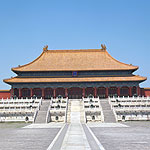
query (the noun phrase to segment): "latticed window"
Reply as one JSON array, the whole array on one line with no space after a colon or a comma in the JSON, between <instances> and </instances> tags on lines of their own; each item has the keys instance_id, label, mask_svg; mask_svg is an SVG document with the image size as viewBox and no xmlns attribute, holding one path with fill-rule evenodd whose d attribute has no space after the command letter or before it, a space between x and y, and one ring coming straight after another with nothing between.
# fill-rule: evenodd
<instances>
[{"instance_id":1,"label":"latticed window","mask_svg":"<svg viewBox=\"0 0 150 150\"><path fill-rule=\"evenodd\" d=\"M99 87L97 90L97 95L101 98L105 98L106 96L106 89L103 87Z\"/></svg>"},{"instance_id":2,"label":"latticed window","mask_svg":"<svg viewBox=\"0 0 150 150\"><path fill-rule=\"evenodd\" d=\"M30 89L26 88L24 89L22 89L22 96L23 98L30 97Z\"/></svg>"},{"instance_id":3,"label":"latticed window","mask_svg":"<svg viewBox=\"0 0 150 150\"><path fill-rule=\"evenodd\" d=\"M109 89L109 96L116 96L117 94L117 88L116 87L112 87L110 88Z\"/></svg>"},{"instance_id":4,"label":"latticed window","mask_svg":"<svg viewBox=\"0 0 150 150\"><path fill-rule=\"evenodd\" d=\"M44 90L44 94L45 98L49 98L53 97L53 89L51 88L47 88Z\"/></svg>"},{"instance_id":5,"label":"latticed window","mask_svg":"<svg viewBox=\"0 0 150 150\"><path fill-rule=\"evenodd\" d=\"M89 95L94 95L94 88L92 87L87 87L85 90L85 94L87 98Z\"/></svg>"},{"instance_id":6,"label":"latticed window","mask_svg":"<svg viewBox=\"0 0 150 150\"><path fill-rule=\"evenodd\" d=\"M82 88L75 87L71 87L73 88L68 89L68 97L71 98L82 98Z\"/></svg>"},{"instance_id":7,"label":"latticed window","mask_svg":"<svg viewBox=\"0 0 150 150\"><path fill-rule=\"evenodd\" d=\"M65 97L65 89L63 88L57 88L56 91L56 96L57 98L60 94L62 97Z\"/></svg>"},{"instance_id":8,"label":"latticed window","mask_svg":"<svg viewBox=\"0 0 150 150\"><path fill-rule=\"evenodd\" d=\"M120 90L120 96L129 96L129 88L127 87L122 87Z\"/></svg>"},{"instance_id":9,"label":"latticed window","mask_svg":"<svg viewBox=\"0 0 150 150\"><path fill-rule=\"evenodd\" d=\"M33 95L38 98L41 98L42 96L42 90L39 88L35 88L37 89L33 89Z\"/></svg>"}]
</instances>

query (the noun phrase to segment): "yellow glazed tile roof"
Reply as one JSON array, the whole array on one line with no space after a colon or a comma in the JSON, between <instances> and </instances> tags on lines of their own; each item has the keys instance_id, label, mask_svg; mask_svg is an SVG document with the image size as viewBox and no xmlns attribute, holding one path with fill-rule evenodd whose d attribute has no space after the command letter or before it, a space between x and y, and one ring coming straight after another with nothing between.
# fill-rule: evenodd
<instances>
[{"instance_id":1,"label":"yellow glazed tile roof","mask_svg":"<svg viewBox=\"0 0 150 150\"><path fill-rule=\"evenodd\" d=\"M8 79L5 79L4 82L9 83L43 83L58 82L108 82L113 81L111 82L116 81L143 81L147 79L146 77L137 76L133 75L135 76L121 77L87 77L81 78L78 77L74 78L76 77L66 78L35 78L37 77L33 78L24 78L16 77Z\"/></svg>"},{"instance_id":2,"label":"yellow glazed tile roof","mask_svg":"<svg viewBox=\"0 0 150 150\"><path fill-rule=\"evenodd\" d=\"M10 90L0 90L0 92L10 92Z\"/></svg>"},{"instance_id":3,"label":"yellow glazed tile roof","mask_svg":"<svg viewBox=\"0 0 150 150\"><path fill-rule=\"evenodd\" d=\"M109 55L109 54L106 50L100 49L86 49L84 50L51 50L43 51L43 53L36 59L32 62L28 64L14 68L11 69L14 71L76 71L103 70L135 70L139 67L126 64L123 63L118 61Z\"/></svg>"}]
</instances>

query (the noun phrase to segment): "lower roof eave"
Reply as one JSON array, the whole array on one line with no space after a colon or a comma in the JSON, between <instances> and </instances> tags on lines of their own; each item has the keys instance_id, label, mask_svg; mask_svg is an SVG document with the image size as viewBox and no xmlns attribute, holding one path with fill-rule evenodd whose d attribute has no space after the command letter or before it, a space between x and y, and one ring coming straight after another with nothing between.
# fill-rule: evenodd
<instances>
[{"instance_id":1,"label":"lower roof eave","mask_svg":"<svg viewBox=\"0 0 150 150\"><path fill-rule=\"evenodd\" d=\"M140 81L138 80L136 81L95 81L89 82L91 81L79 82L4 82L10 85L15 84L39 84L52 83L103 83L116 82L139 82L140 83L145 81L146 80L141 81L140 79Z\"/></svg>"},{"instance_id":2,"label":"lower roof eave","mask_svg":"<svg viewBox=\"0 0 150 150\"><path fill-rule=\"evenodd\" d=\"M20 78L16 77L8 79L2 80L6 83L12 85L10 84L25 83L80 83L97 82L102 82L100 83L107 82L138 82L140 83L146 80L148 78L144 77L138 76L133 75L135 76L123 77L87 77L83 78L79 77L75 78Z\"/></svg>"}]
</instances>

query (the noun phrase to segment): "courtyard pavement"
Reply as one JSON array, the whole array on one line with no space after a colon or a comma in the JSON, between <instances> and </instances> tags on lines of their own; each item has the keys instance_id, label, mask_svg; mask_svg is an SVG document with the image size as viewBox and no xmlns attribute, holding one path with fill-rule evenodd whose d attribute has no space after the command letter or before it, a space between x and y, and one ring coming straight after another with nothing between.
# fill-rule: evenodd
<instances>
[{"instance_id":1,"label":"courtyard pavement","mask_svg":"<svg viewBox=\"0 0 150 150\"><path fill-rule=\"evenodd\" d=\"M70 136L66 133L72 132L70 124L34 124L14 123L0 123L0 150L51 150L58 150L62 148L63 143L68 143L65 140L65 136ZM150 122L128 122L112 124L98 123L93 123L83 124L82 126L84 134L84 140L86 137L88 144L88 149L95 150L101 149L102 150L150 150Z\"/></svg>"},{"instance_id":2,"label":"courtyard pavement","mask_svg":"<svg viewBox=\"0 0 150 150\"><path fill-rule=\"evenodd\" d=\"M150 122L127 122L123 124L129 127L92 127L91 128L91 129L94 134L106 150L150 150Z\"/></svg>"},{"instance_id":3,"label":"courtyard pavement","mask_svg":"<svg viewBox=\"0 0 150 150\"><path fill-rule=\"evenodd\" d=\"M3 123L1 124L0 125L0 150L46 150L51 142L52 142L58 132L59 132L60 128L22 128L22 127L27 125L25 124Z\"/></svg>"}]
</instances>

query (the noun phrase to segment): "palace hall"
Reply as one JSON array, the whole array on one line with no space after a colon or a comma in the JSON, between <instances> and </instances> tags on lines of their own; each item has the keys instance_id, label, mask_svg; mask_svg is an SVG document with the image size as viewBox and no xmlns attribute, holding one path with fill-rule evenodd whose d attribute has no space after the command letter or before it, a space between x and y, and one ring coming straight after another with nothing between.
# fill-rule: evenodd
<instances>
[{"instance_id":1,"label":"palace hall","mask_svg":"<svg viewBox=\"0 0 150 150\"><path fill-rule=\"evenodd\" d=\"M12 67L12 71L17 74L16 77L6 79L3 81L11 86L11 97L25 98L29 98L35 96L39 98L48 99L52 97L57 97L60 95L64 97L75 98L79 98L86 97L90 95L101 98L106 98L109 96L137 96L141 95L140 90L139 84L147 79L144 77L132 74L138 69L138 66L134 66L130 64L127 64L120 62L112 57L108 52L105 45L101 45L101 49L90 49L68 50L48 50L48 46L45 46L41 55L33 61L31 63L13 68Z\"/></svg>"}]
</instances>

